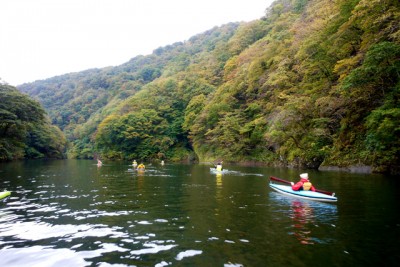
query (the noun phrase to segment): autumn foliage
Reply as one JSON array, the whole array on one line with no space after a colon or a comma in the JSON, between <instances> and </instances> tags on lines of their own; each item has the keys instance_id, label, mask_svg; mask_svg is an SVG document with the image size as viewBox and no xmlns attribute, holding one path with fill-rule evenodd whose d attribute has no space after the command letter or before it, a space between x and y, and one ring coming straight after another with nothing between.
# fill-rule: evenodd
<instances>
[{"instance_id":1,"label":"autumn foliage","mask_svg":"<svg viewBox=\"0 0 400 267\"><path fill-rule=\"evenodd\" d=\"M397 171L399 166L400 148L400 111L399 107L400 79L400 2L396 0L277 0L267 9L264 18L246 23L231 23L197 35L184 42L158 48L149 56L139 56L120 66L65 75L20 86L20 89L38 98L48 111L54 123L60 126L72 143L69 153L73 157L89 158L98 153L110 158L121 159L166 157L173 160L196 159L203 161L218 158L234 161L252 161L278 165L316 168L324 166L370 165L376 171Z\"/></svg>"}]
</instances>

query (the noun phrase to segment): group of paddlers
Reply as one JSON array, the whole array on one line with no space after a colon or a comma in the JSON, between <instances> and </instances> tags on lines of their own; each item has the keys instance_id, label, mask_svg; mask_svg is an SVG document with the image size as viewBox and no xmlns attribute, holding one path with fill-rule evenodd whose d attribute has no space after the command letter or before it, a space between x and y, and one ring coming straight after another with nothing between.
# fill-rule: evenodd
<instances>
[{"instance_id":1,"label":"group of paddlers","mask_svg":"<svg viewBox=\"0 0 400 267\"><path fill-rule=\"evenodd\" d=\"M295 191L304 190L309 191L307 190L315 191L315 188L310 181L308 175L308 173L303 173L301 174L300 175L300 181L298 181L295 185L292 181L291 183L292 189ZM132 165L135 168L139 171L144 171L146 166L142 163L138 164L136 160L133 160ZM222 160L215 165L216 170L218 171L222 171ZM102 166L103 162L99 159L97 159L97 166ZM162 160L160 165L164 165L164 160Z\"/></svg>"}]
</instances>

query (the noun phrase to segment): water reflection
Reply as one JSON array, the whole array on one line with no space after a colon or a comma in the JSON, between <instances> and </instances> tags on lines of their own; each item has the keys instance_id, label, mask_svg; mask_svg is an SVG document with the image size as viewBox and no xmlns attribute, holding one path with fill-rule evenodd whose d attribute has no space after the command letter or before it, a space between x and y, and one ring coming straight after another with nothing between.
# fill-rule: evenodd
<instances>
[{"instance_id":1,"label":"water reflection","mask_svg":"<svg viewBox=\"0 0 400 267\"><path fill-rule=\"evenodd\" d=\"M221 173L217 173L216 176L216 190L215 197L217 200L221 200L223 198L222 191L223 184L222 179L222 175ZM218 214L218 209L217 207L216 213Z\"/></svg>"},{"instance_id":2,"label":"water reflection","mask_svg":"<svg viewBox=\"0 0 400 267\"><path fill-rule=\"evenodd\" d=\"M145 172L145 170L143 169L138 169L137 172L137 176L144 176Z\"/></svg>"},{"instance_id":3,"label":"water reflection","mask_svg":"<svg viewBox=\"0 0 400 267\"><path fill-rule=\"evenodd\" d=\"M216 182L217 188L221 188L222 186L222 175L223 174L220 173L216 174Z\"/></svg>"},{"instance_id":4,"label":"water reflection","mask_svg":"<svg viewBox=\"0 0 400 267\"><path fill-rule=\"evenodd\" d=\"M314 211L312 207L308 203L304 203L298 200L294 200L291 205L292 209L292 213L290 216L293 221L293 233L296 238L303 244L314 244L311 234L311 227L310 226L314 224Z\"/></svg>"},{"instance_id":5,"label":"water reflection","mask_svg":"<svg viewBox=\"0 0 400 267\"><path fill-rule=\"evenodd\" d=\"M280 213L280 216L285 215L291 220L288 223L288 234L294 236L301 244L308 245L312 245L318 243L328 243L332 241L332 235L328 231L321 233L320 229L328 229L335 230L335 222L337 222L338 217L336 204L319 202L315 201L299 199L283 195L277 192L271 192L270 195L276 213Z\"/></svg>"}]
</instances>

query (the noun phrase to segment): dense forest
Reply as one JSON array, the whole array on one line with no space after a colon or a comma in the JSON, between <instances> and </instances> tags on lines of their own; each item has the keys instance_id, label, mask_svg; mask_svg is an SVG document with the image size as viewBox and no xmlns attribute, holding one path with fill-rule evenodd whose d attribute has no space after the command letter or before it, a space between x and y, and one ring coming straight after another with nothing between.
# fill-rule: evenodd
<instances>
[{"instance_id":1,"label":"dense forest","mask_svg":"<svg viewBox=\"0 0 400 267\"><path fill-rule=\"evenodd\" d=\"M210 161L219 158L235 162L259 162L272 165L317 168L325 166L371 166L374 172L399 172L400 140L400 4L399 0L277 0L266 10L264 18L246 23L232 23L211 29L186 41L155 49L151 55L138 56L119 66L67 74L19 86L20 90L37 99L47 111L53 123L60 127L70 142L69 157L92 158L97 155L111 159L154 159Z\"/></svg>"},{"instance_id":2,"label":"dense forest","mask_svg":"<svg viewBox=\"0 0 400 267\"><path fill-rule=\"evenodd\" d=\"M67 142L65 136L58 127L51 125L42 106L38 102L23 94L14 87L0 83L0 161L28 158L64 158Z\"/></svg>"}]
</instances>

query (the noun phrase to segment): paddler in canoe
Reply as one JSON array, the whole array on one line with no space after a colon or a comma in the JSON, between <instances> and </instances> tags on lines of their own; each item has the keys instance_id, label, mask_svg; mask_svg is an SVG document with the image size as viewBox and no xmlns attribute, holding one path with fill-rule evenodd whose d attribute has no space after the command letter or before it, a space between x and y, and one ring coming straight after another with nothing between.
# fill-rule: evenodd
<instances>
[{"instance_id":1,"label":"paddler in canoe","mask_svg":"<svg viewBox=\"0 0 400 267\"><path fill-rule=\"evenodd\" d=\"M145 165L142 163L140 163L137 168L138 171L144 171L145 169Z\"/></svg>"},{"instance_id":2,"label":"paddler in canoe","mask_svg":"<svg viewBox=\"0 0 400 267\"><path fill-rule=\"evenodd\" d=\"M291 181L292 190L296 191L303 190L308 191L310 190L315 192L316 190L315 188L309 180L308 173L303 173L301 174L300 175L300 181L299 181L295 184L292 182Z\"/></svg>"},{"instance_id":3,"label":"paddler in canoe","mask_svg":"<svg viewBox=\"0 0 400 267\"><path fill-rule=\"evenodd\" d=\"M222 163L224 161L219 162L215 165L216 171L221 172L222 172Z\"/></svg>"},{"instance_id":4,"label":"paddler in canoe","mask_svg":"<svg viewBox=\"0 0 400 267\"><path fill-rule=\"evenodd\" d=\"M320 201L329 202L336 202L337 198L335 197L335 193L317 189L312 185L308 178L308 174L303 172L300 176L300 181L295 184L295 183L285 180L272 176L270 176L270 180L269 186L274 190L278 192L283 194L301 198ZM283 182L282 183L290 184L290 186L276 184L271 181Z\"/></svg>"},{"instance_id":5,"label":"paddler in canoe","mask_svg":"<svg viewBox=\"0 0 400 267\"><path fill-rule=\"evenodd\" d=\"M137 167L138 165L136 160L133 160L132 165L133 167Z\"/></svg>"}]
</instances>

